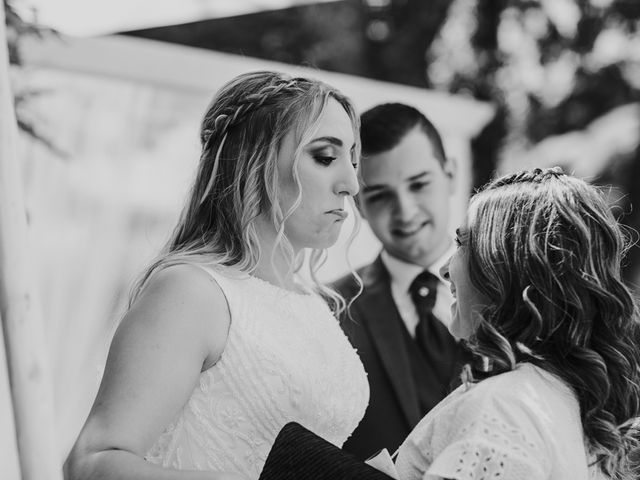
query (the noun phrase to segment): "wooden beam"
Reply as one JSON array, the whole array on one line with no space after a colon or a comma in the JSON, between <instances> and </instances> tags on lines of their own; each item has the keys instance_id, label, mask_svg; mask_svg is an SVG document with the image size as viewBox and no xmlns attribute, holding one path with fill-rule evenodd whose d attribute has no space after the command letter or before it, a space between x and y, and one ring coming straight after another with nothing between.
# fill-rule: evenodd
<instances>
[{"instance_id":1,"label":"wooden beam","mask_svg":"<svg viewBox=\"0 0 640 480\"><path fill-rule=\"evenodd\" d=\"M1 350L8 367L19 462L23 480L57 480L62 478L61 463L55 441L53 413L53 397L42 320L34 293L34 275L30 263L33 251L28 246L28 232L21 174L21 165L17 152L17 126L10 87L8 51L6 41L5 13L3 7L0 11L0 313L5 348ZM1 431L11 430L2 422ZM0 450L3 460L5 452Z\"/></svg>"},{"instance_id":2,"label":"wooden beam","mask_svg":"<svg viewBox=\"0 0 640 480\"><path fill-rule=\"evenodd\" d=\"M361 111L382 102L401 102L410 104L424 112L445 135L451 134L469 139L478 134L495 114L495 108L491 105L463 96L311 68L139 38L123 36L108 36L95 38L54 37L24 41L22 51L25 65L63 70L174 89L200 94L208 98L230 79L239 74L254 70L274 70L321 79L338 88L351 98Z\"/></svg>"},{"instance_id":3,"label":"wooden beam","mask_svg":"<svg viewBox=\"0 0 640 480\"><path fill-rule=\"evenodd\" d=\"M0 464L0 478L5 479L20 479L19 461L16 434L8 373L7 359L4 344L2 332L2 324L0 321L0 426L0 455L1 459Z\"/></svg>"}]
</instances>

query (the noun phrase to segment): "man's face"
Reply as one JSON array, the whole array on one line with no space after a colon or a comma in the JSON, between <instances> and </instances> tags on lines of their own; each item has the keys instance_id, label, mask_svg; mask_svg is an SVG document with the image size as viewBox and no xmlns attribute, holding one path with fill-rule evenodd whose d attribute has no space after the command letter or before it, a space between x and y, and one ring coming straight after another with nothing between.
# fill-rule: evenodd
<instances>
[{"instance_id":1,"label":"man's face","mask_svg":"<svg viewBox=\"0 0 640 480\"><path fill-rule=\"evenodd\" d=\"M360 196L360 210L386 251L397 258L426 268L444 254L451 242L448 230L450 212L449 201L454 189L454 174L450 160L443 167L436 157L430 140L420 128L415 128L406 135L397 146L388 151L366 157L361 163L363 186Z\"/></svg>"}]
</instances>

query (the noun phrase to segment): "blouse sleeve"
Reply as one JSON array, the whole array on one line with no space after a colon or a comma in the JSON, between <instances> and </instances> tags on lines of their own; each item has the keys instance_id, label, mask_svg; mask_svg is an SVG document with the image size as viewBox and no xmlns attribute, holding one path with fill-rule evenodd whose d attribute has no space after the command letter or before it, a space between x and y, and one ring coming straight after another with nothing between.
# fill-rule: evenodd
<instances>
[{"instance_id":1,"label":"blouse sleeve","mask_svg":"<svg viewBox=\"0 0 640 480\"><path fill-rule=\"evenodd\" d=\"M482 399L469 398L470 402L463 402L446 423L435 425L432 441L441 445L430 466L424 475L422 480L451 479L487 480L491 479L508 480L543 480L549 477L551 466L550 458L544 438L546 430L540 416L543 412L537 411L535 403L524 397L520 398L517 391L505 396L501 394ZM476 404L472 403L481 400Z\"/></svg>"}]
</instances>

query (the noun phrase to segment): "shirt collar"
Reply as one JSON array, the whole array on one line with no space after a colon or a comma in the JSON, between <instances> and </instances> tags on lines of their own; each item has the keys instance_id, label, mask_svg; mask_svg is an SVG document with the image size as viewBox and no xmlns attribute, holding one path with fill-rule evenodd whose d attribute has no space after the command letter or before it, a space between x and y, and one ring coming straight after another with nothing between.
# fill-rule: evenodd
<instances>
[{"instance_id":1,"label":"shirt collar","mask_svg":"<svg viewBox=\"0 0 640 480\"><path fill-rule=\"evenodd\" d=\"M382 261L389 273L393 282L399 287L400 291L408 291L411 284L416 277L425 269L421 266L405 262L390 255L387 251L383 250L381 254ZM440 268L444 265L455 251L456 246L453 240L446 252L431 265L426 270L434 274L442 281L444 281L439 272Z\"/></svg>"}]
</instances>

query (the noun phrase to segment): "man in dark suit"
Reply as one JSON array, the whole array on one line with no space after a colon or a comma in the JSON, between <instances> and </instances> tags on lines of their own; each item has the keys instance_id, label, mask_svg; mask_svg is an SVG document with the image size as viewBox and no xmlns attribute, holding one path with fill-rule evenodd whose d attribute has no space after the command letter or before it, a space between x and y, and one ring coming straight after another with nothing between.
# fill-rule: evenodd
<instances>
[{"instance_id":1,"label":"man in dark suit","mask_svg":"<svg viewBox=\"0 0 640 480\"><path fill-rule=\"evenodd\" d=\"M367 372L370 386L370 401L363 420L343 447L364 460L384 447L393 453L420 419L448 394L460 372L462 349L448 331L452 293L439 275L439 270L455 249L449 230L450 198L454 192L455 164L446 157L440 135L428 119L413 107L396 103L379 105L365 112L361 118L362 157L361 162L362 187L358 198L359 210L384 248L374 262L358 271L363 283L363 290L342 319L342 327L359 354ZM351 274L333 284L347 301L357 295L359 286Z\"/></svg>"}]
</instances>

